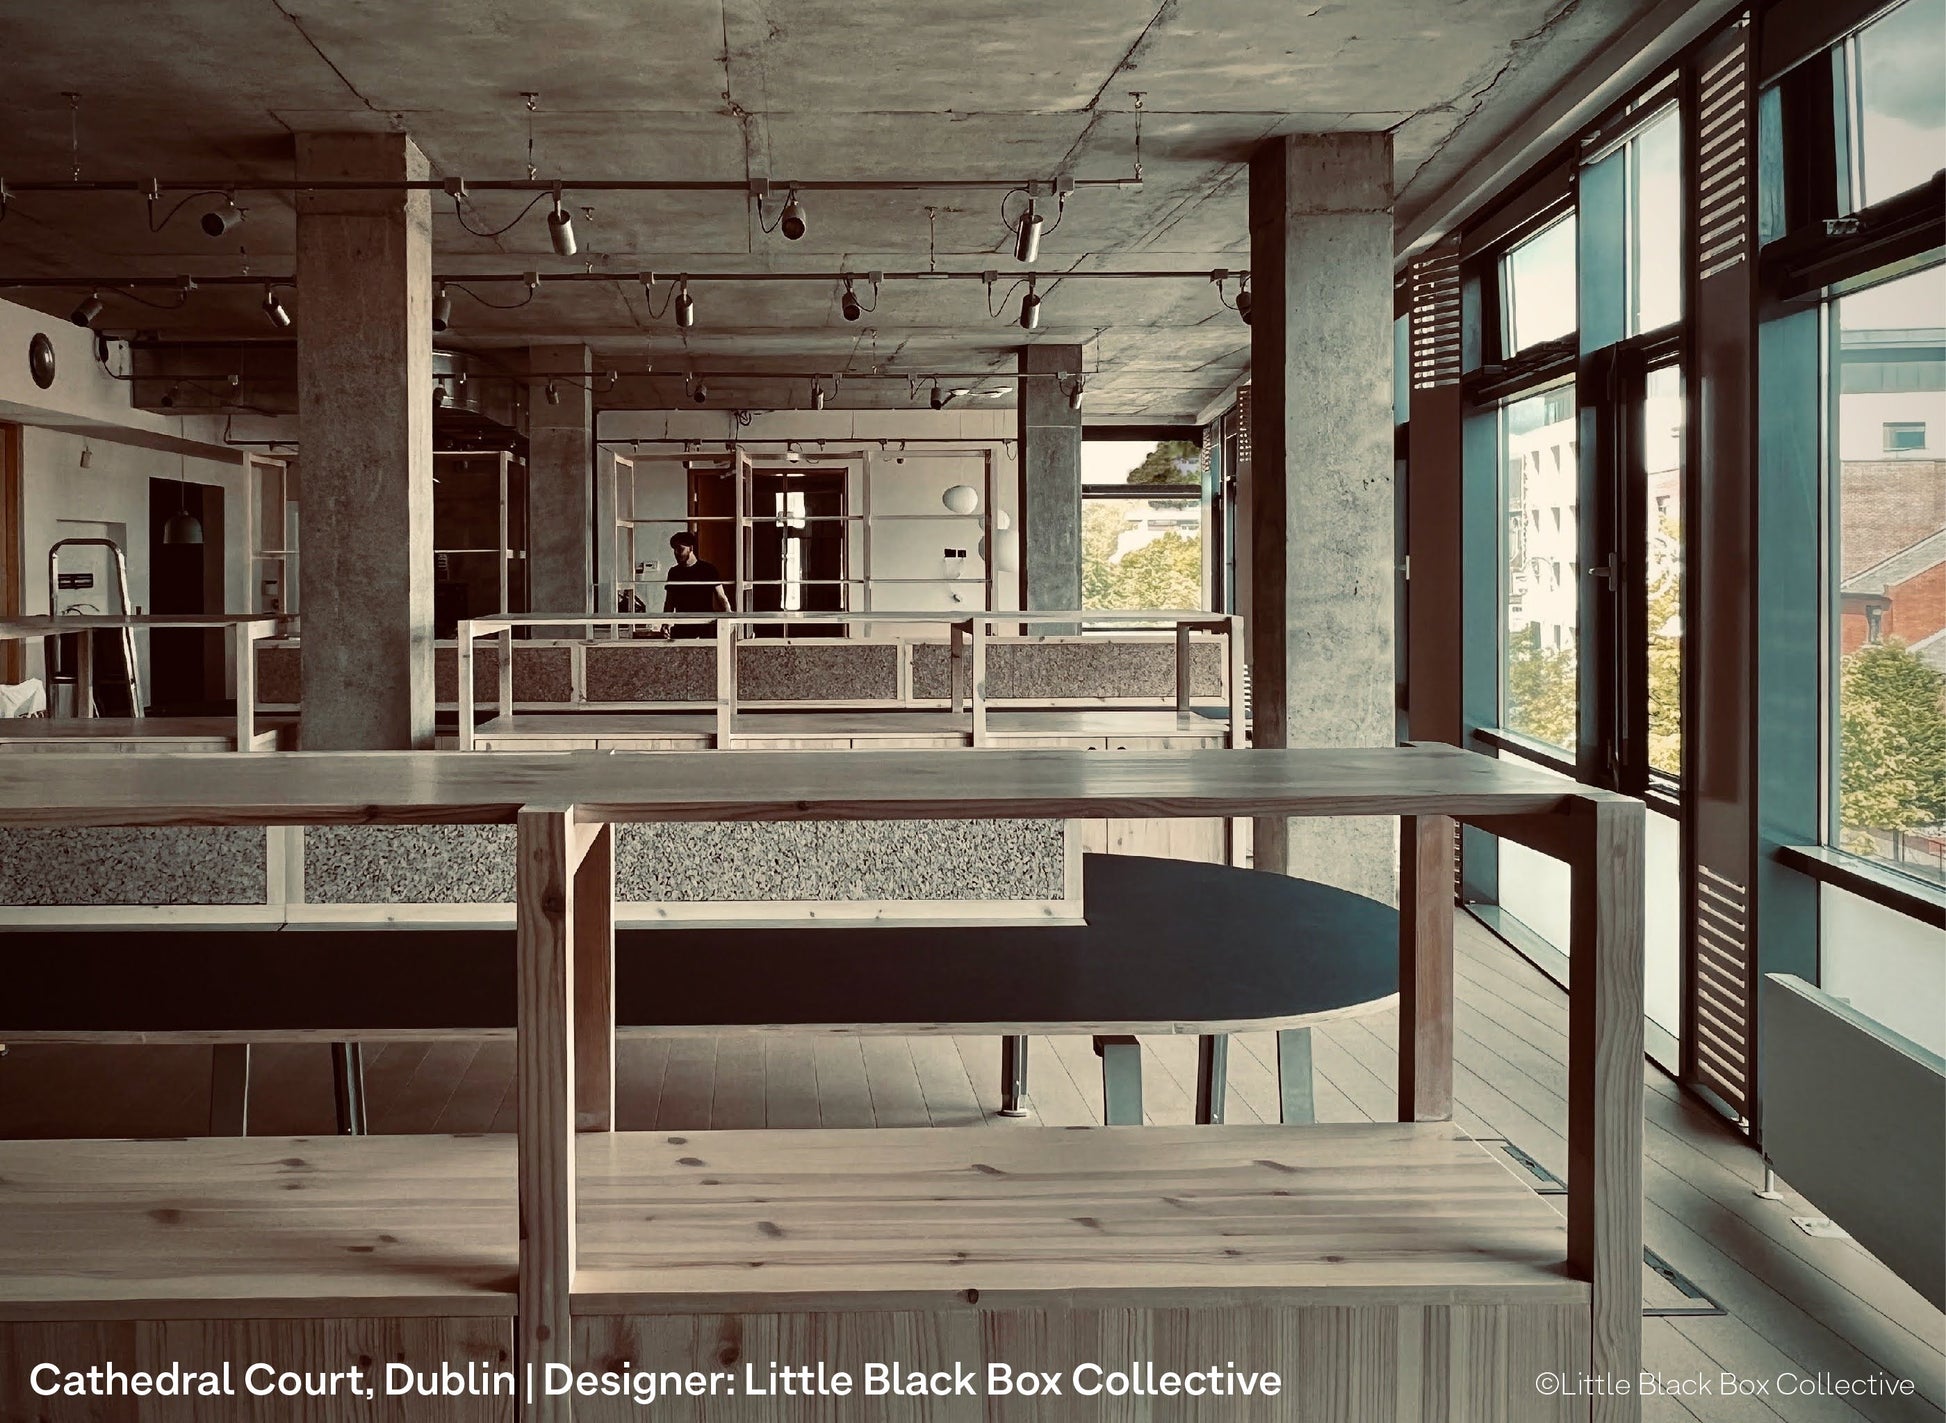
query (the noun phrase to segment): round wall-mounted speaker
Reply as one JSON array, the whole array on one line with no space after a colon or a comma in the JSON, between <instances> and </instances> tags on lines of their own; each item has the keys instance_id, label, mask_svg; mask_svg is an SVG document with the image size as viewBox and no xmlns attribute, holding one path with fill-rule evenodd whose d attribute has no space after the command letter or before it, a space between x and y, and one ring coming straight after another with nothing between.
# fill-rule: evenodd
<instances>
[{"instance_id":1,"label":"round wall-mounted speaker","mask_svg":"<svg viewBox=\"0 0 1946 1423\"><path fill-rule=\"evenodd\" d=\"M57 364L55 348L50 338L44 333L35 333L30 340L28 348L28 364L31 377L40 389L49 389L55 381Z\"/></svg>"}]
</instances>

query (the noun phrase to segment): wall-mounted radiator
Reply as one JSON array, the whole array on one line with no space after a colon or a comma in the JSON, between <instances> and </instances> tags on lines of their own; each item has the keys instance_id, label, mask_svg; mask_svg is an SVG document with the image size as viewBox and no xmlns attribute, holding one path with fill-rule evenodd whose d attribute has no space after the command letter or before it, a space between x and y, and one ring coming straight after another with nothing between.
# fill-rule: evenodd
<instances>
[{"instance_id":1,"label":"wall-mounted radiator","mask_svg":"<svg viewBox=\"0 0 1946 1423\"><path fill-rule=\"evenodd\" d=\"M1936 1305L1946 1308L1946 1091L1946 1060L1884 1027L1800 978L1772 973L1762 980L1760 1051L1764 1154L1781 1178L1852 1235L1855 1240Z\"/></svg>"}]
</instances>

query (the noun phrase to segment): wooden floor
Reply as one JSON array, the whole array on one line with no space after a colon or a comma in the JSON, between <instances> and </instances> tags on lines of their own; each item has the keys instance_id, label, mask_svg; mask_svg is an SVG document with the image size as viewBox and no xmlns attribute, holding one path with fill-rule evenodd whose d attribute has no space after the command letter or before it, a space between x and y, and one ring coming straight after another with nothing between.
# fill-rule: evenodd
<instances>
[{"instance_id":1,"label":"wooden floor","mask_svg":"<svg viewBox=\"0 0 1946 1423\"><path fill-rule=\"evenodd\" d=\"M1727 1316L1646 1320L1646 1367L1664 1376L1717 1378L1722 1371L1769 1380L1788 1372L1853 1379L1880 1373L1916 1381L1914 1398L1783 1396L1774 1382L1766 1398L1649 1399L1648 1420L1940 1420L1946 1395L1946 1318L1847 1241L1807 1238L1789 1217L1815 1213L1794 1196L1779 1204L1755 1198L1762 1166L1742 1140L1653 1069L1647 1071L1646 1239L1651 1247L1727 1307ZM1015 1125L998 1116L998 1042L993 1037L831 1038L724 1036L625 1041L621 1054L619 1125L625 1129ZM1478 926L1461 919L1458 1042L1459 1124L1479 1137L1507 1137L1553 1172L1565 1174L1565 995ZM0 1062L0 1137L198 1135L207 1120L208 1049L182 1047L103 1048L24 1045ZM511 1043L386 1044L367 1056L371 1125L376 1132L510 1132L514 1120ZM1393 1116L1393 1017L1339 1023L1316 1034L1319 1119L1357 1122ZM328 1133L333 1123L326 1048L259 1047L252 1096L253 1130L268 1134ZM1086 1038L1035 1038L1030 1055L1033 1119L1056 1126L1100 1121L1100 1070ZM1145 1107L1152 1123L1188 1123L1194 1082L1194 1039L1145 1039ZM1232 1040L1230 1121L1275 1119L1274 1041L1265 1033Z\"/></svg>"}]
</instances>

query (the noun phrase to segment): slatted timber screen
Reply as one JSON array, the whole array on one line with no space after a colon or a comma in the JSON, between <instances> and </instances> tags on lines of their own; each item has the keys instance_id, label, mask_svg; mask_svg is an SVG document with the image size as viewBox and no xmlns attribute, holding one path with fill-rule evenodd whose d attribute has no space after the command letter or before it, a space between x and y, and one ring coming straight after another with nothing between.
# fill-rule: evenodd
<instances>
[{"instance_id":1,"label":"slatted timber screen","mask_svg":"<svg viewBox=\"0 0 1946 1423\"><path fill-rule=\"evenodd\" d=\"M1696 256L1700 279L1706 281L1748 260L1750 244L1751 180L1748 26L1741 26L1730 32L1725 52L1706 61L1699 80L1695 171L1697 224Z\"/></svg>"},{"instance_id":2,"label":"slatted timber screen","mask_svg":"<svg viewBox=\"0 0 1946 1423\"><path fill-rule=\"evenodd\" d=\"M1690 818L1685 870L1683 1076L1747 1120L1753 1115L1757 985L1752 804L1755 782L1752 686L1755 654L1755 612L1749 576L1756 483L1753 404L1754 71L1747 20L1724 29L1699 51L1687 75L1695 138L1687 196L1693 278L1688 392L1693 434L1687 457L1710 479L1711 493L1685 521L1685 559L1694 570L1690 607L1710 614L1685 619L1685 660L1697 668L1685 722L1684 791Z\"/></svg>"},{"instance_id":3,"label":"slatted timber screen","mask_svg":"<svg viewBox=\"0 0 1946 1423\"><path fill-rule=\"evenodd\" d=\"M1698 865L1695 884L1690 1032L1692 1057L1699 1079L1724 1101L1746 1115L1753 1085L1751 1070L1751 1024L1754 975L1749 934L1747 887Z\"/></svg>"},{"instance_id":4,"label":"slatted timber screen","mask_svg":"<svg viewBox=\"0 0 1946 1423\"><path fill-rule=\"evenodd\" d=\"M1459 253L1456 245L1438 249L1411 264L1410 272L1410 352L1412 389L1425 390L1457 385L1461 375L1461 307Z\"/></svg>"}]
</instances>

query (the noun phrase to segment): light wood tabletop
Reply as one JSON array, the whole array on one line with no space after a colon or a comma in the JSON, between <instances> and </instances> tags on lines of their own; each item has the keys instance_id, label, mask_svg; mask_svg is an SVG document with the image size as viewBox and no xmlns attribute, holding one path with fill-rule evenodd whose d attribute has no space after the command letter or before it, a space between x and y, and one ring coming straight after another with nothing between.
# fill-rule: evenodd
<instances>
[{"instance_id":1,"label":"light wood tabletop","mask_svg":"<svg viewBox=\"0 0 1946 1423\"><path fill-rule=\"evenodd\" d=\"M1306 1127L1028 1129L988 1133L916 1129L597 1134L578 1141L581 1226L576 1312L735 1312L778 1308L905 1309L960 1305L971 1291L988 1307L1137 1303L1153 1306L1223 1303L1246 1289L1253 1303L1500 1302L1587 1303L1589 1286L1566 1276L1564 1220L1480 1146L1446 1122ZM752 1279L751 1258L763 1259L761 1284Z\"/></svg>"},{"instance_id":2,"label":"light wood tabletop","mask_svg":"<svg viewBox=\"0 0 1946 1423\"><path fill-rule=\"evenodd\" d=\"M1449 747L1396 748L1131 751L1104 756L1066 750L990 751L973 758L950 751L857 751L840 758L814 751L670 752L649 756L607 751L458 755L440 752L121 755L113 758L53 753L0 761L0 825L167 825L514 822L523 805L573 806L580 821L845 820L1204 816L1460 815L1509 816L1545 813L1600 794L1520 767Z\"/></svg>"},{"instance_id":3,"label":"light wood tabletop","mask_svg":"<svg viewBox=\"0 0 1946 1423\"><path fill-rule=\"evenodd\" d=\"M1258 1303L1505 1300L1585 1304L1589 1286L1564 1274L1565 1224L1537 1195L1449 1123L1342 1126L969 1131L919 1129L595 1134L578 1138L582 1241L574 1291L577 1313L775 1310L781 1296L823 1308L925 1308L960 1303L970 1287L992 1308L1093 1297L1191 1305L1248 1289ZM0 1142L0 1320L341 1315L512 1315L516 1251L513 1137L421 1137ZM761 1284L747 1262L765 1259Z\"/></svg>"},{"instance_id":4,"label":"light wood tabletop","mask_svg":"<svg viewBox=\"0 0 1946 1423\"><path fill-rule=\"evenodd\" d=\"M316 1314L322 1300L344 1316L512 1316L516 1249L512 1139L439 1137L264 1138L157 1141L17 1141L0 1143L0 1320L210 1318Z\"/></svg>"}]
</instances>

